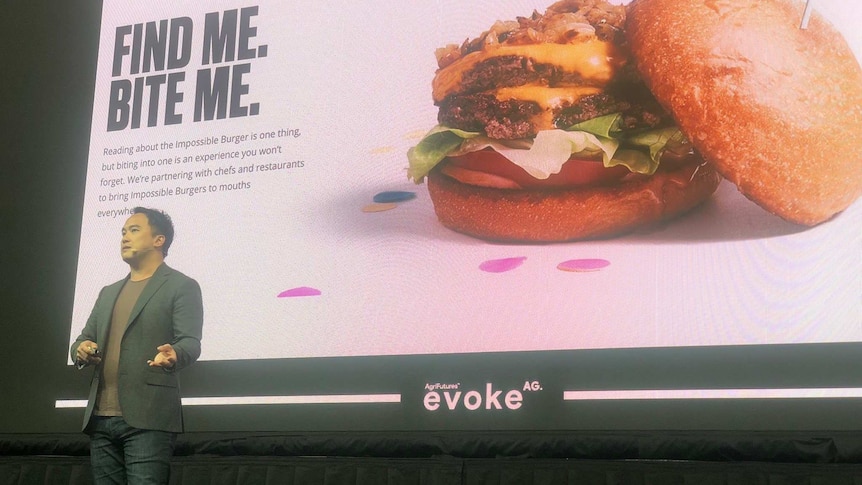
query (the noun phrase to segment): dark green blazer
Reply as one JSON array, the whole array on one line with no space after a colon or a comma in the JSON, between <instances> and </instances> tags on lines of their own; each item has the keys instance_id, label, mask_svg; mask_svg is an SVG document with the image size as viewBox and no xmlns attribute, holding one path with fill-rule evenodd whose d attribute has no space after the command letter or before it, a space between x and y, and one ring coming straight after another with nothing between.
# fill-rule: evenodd
<instances>
[{"instance_id":1,"label":"dark green blazer","mask_svg":"<svg viewBox=\"0 0 862 485\"><path fill-rule=\"evenodd\" d=\"M150 279L132 310L122 341L119 361L118 394L125 421L133 428L182 432L183 426L178 371L196 361L201 351L203 311L200 287L196 281L163 263ZM74 362L78 345L85 340L90 340L102 346L106 345L114 305L121 289L130 276L102 289L83 330L71 347L71 355ZM146 363L158 353L157 347L170 342L177 354L177 365L169 371L159 367L151 367ZM87 430L92 416L101 373L97 367L93 375L82 429Z\"/></svg>"}]
</instances>

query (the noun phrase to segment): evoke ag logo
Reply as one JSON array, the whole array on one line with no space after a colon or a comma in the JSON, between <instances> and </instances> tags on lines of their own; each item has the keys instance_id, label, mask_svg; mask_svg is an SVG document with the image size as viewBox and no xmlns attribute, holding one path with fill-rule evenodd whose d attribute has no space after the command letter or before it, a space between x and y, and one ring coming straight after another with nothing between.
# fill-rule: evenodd
<instances>
[{"instance_id":1,"label":"evoke ag logo","mask_svg":"<svg viewBox=\"0 0 862 485\"><path fill-rule=\"evenodd\" d=\"M447 410L453 411L460 408L472 411L481 409L490 410L501 410L505 408L511 410L517 410L523 405L524 392L534 392L541 391L542 387L539 381L531 381L527 380L521 389L514 389L504 390L495 388L493 383L486 383L484 392L478 389L462 390L460 383L453 384L437 383L426 383L425 387L426 393L423 400L424 408L430 411Z\"/></svg>"}]
</instances>

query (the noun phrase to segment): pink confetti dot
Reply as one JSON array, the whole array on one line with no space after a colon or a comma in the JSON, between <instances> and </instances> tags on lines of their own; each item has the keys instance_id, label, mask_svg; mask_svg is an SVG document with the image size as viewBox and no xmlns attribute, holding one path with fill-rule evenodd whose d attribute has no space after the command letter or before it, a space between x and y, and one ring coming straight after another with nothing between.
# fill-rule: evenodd
<instances>
[{"instance_id":1,"label":"pink confetti dot","mask_svg":"<svg viewBox=\"0 0 862 485\"><path fill-rule=\"evenodd\" d=\"M575 272L588 272L600 270L610 265L609 261L602 259L574 259L572 260L568 260L558 264L557 269L564 271Z\"/></svg>"},{"instance_id":2,"label":"pink confetti dot","mask_svg":"<svg viewBox=\"0 0 862 485\"><path fill-rule=\"evenodd\" d=\"M496 273L500 273L512 270L520 266L526 259L526 257L511 257L513 258L508 258L489 260L483 262L479 265L479 269L486 272Z\"/></svg>"},{"instance_id":3,"label":"pink confetti dot","mask_svg":"<svg viewBox=\"0 0 862 485\"><path fill-rule=\"evenodd\" d=\"M278 298L293 297L316 296L321 295L321 291L317 289L309 287L299 287L295 288L289 289L278 294Z\"/></svg>"}]
</instances>

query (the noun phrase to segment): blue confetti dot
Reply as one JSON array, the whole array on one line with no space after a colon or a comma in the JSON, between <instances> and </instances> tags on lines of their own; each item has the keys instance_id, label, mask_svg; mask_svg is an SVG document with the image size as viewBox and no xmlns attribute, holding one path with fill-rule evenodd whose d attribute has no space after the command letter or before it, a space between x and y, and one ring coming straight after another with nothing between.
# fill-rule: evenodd
<instances>
[{"instance_id":1,"label":"blue confetti dot","mask_svg":"<svg viewBox=\"0 0 862 485\"><path fill-rule=\"evenodd\" d=\"M381 192L377 194L373 197L373 202L378 203L390 203L407 201L416 197L415 192L407 191L387 191L385 192Z\"/></svg>"}]
</instances>

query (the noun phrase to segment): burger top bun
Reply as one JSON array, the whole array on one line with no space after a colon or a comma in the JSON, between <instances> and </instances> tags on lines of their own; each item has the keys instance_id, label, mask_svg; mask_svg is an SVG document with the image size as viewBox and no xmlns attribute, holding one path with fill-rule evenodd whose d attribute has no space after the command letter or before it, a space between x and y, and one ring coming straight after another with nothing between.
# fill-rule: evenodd
<instances>
[{"instance_id":1,"label":"burger top bun","mask_svg":"<svg viewBox=\"0 0 862 485\"><path fill-rule=\"evenodd\" d=\"M771 212L797 224L816 225L848 207L862 192L862 70L841 34L815 11L805 30L799 29L805 2L790 0L634 0L629 9L626 25L627 37L639 71L660 103L671 112L694 146L749 198Z\"/></svg>"}]
</instances>

